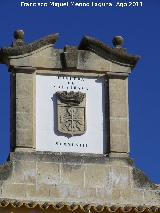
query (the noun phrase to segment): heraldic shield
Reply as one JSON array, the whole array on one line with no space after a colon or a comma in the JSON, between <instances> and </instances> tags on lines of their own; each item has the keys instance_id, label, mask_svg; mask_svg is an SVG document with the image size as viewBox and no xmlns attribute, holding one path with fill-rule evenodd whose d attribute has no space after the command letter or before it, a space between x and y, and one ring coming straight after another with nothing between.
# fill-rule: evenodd
<instances>
[{"instance_id":1,"label":"heraldic shield","mask_svg":"<svg viewBox=\"0 0 160 213\"><path fill-rule=\"evenodd\" d=\"M65 91L60 91L62 92L56 92L57 100L57 128L58 132L63 133L61 134L72 136L77 135L81 135L85 133L86 129L86 95L85 93L77 92L72 92L74 91L69 92Z\"/></svg>"}]
</instances>

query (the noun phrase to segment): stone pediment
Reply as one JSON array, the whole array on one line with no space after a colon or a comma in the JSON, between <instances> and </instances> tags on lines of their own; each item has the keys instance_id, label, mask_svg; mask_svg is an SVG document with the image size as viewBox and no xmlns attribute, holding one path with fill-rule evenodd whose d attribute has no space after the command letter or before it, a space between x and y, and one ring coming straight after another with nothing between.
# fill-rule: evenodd
<instances>
[{"instance_id":1,"label":"stone pediment","mask_svg":"<svg viewBox=\"0 0 160 213\"><path fill-rule=\"evenodd\" d=\"M46 68L52 70L57 69L63 72L63 70L71 72L76 70L76 72L86 71L100 73L112 73L116 72L129 74L136 64L140 58L137 56L133 56L128 54L124 48L122 48L123 40L120 36L115 37L113 40L114 49L105 44L93 38L86 36L82 39L78 47L74 46L67 46L63 49L57 49L53 48L53 43L54 45L58 38L58 33L51 35L47 36L39 40L32 43L26 44L23 40L24 33L20 31L16 31L14 35L15 39L15 42L13 42L12 47L4 48L0 48L0 59L1 63L7 64L9 68L16 67L33 67L37 69Z\"/></svg>"},{"instance_id":2,"label":"stone pediment","mask_svg":"<svg viewBox=\"0 0 160 213\"><path fill-rule=\"evenodd\" d=\"M80 50L87 50L93 52L103 58L107 60L111 61L115 63L126 65L133 67L135 67L135 66L139 59L139 56L129 55L126 50L122 48L123 41L122 37L118 36L114 38L112 42L115 47L116 48L111 48L107 45L102 42L97 40L97 39L91 37L85 36L81 41L79 47Z\"/></svg>"},{"instance_id":3,"label":"stone pediment","mask_svg":"<svg viewBox=\"0 0 160 213\"><path fill-rule=\"evenodd\" d=\"M21 42L18 41L16 44L16 42L12 44L12 47L5 48L1 48L0 53L1 57L10 57L14 56L25 55L34 52L34 51L46 46L51 45L49 44L53 45L56 42L58 38L58 34L54 34L47 36L41 39L29 44L25 44L21 38Z\"/></svg>"}]
</instances>

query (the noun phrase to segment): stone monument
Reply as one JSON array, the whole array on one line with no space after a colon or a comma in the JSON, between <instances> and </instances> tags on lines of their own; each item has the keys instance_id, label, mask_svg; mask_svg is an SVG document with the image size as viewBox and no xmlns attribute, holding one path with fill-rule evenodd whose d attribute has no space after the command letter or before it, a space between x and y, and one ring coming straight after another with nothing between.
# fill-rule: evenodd
<instances>
[{"instance_id":1,"label":"stone monument","mask_svg":"<svg viewBox=\"0 0 160 213\"><path fill-rule=\"evenodd\" d=\"M0 63L7 65L10 75L10 141L11 147L8 161L0 167L0 212L22 212L26 213L49 212L131 212L160 212L160 186L150 182L148 178L141 171L136 168L129 156L129 127L128 104L128 78L139 59L138 56L129 55L123 47L123 39L120 35L113 38L113 48L93 38L86 36L82 39L78 47L74 46L67 46L62 49L55 49L54 45L58 38L58 34L51 35L29 44L24 43L24 33L21 29L14 32L15 39L11 47L0 49Z\"/></svg>"}]
</instances>

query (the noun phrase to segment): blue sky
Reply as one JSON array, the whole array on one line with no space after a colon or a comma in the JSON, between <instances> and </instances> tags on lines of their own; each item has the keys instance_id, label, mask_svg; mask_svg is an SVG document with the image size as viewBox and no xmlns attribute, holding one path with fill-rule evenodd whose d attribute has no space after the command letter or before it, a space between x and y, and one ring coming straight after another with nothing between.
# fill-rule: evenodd
<instances>
[{"instance_id":1,"label":"blue sky","mask_svg":"<svg viewBox=\"0 0 160 213\"><path fill-rule=\"evenodd\" d=\"M141 59L129 77L129 95L130 127L131 155L137 167L144 171L150 178L153 182L160 183L160 157L159 153L160 147L160 82L160 64L159 66L160 56L159 52L160 44L160 29L159 25L160 19L160 0L142 0L144 7L126 7L122 8L112 7L102 8L80 7L57 8L49 7L20 7L20 0L0 0L0 47L10 46L13 38L12 33L17 29L23 29L25 33L25 39L27 43L31 42L44 36L57 32L61 35L56 45L57 48L63 48L66 44L71 45L78 45L83 35L89 35L98 39L112 46L112 38L116 35L120 35L124 37L125 42L124 47L132 54L140 55ZM0 65L0 154L0 163L5 162L9 151L9 74L5 65ZM108 1L96 0L92 2L112 2L113 4L118 1L112 0ZM36 0L34 1L28 0L28 2L51 2L48 0ZM83 0L78 2L88 2ZM65 2L57 0L56 2ZM130 2L127 0L122 2Z\"/></svg>"}]
</instances>

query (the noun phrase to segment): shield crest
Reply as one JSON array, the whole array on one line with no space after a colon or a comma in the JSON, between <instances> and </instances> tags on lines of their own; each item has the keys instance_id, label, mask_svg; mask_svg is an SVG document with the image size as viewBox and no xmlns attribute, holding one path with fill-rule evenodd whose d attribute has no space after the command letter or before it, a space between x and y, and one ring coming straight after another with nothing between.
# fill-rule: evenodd
<instances>
[{"instance_id":1,"label":"shield crest","mask_svg":"<svg viewBox=\"0 0 160 213\"><path fill-rule=\"evenodd\" d=\"M57 99L57 128L58 132L63 133L61 134L72 136L77 135L81 135L85 133L86 129L86 122L85 117L86 117L85 113L86 105L86 93L76 92L70 91L72 92L61 91L63 92L58 92L56 93Z\"/></svg>"}]
</instances>

